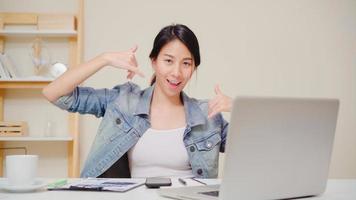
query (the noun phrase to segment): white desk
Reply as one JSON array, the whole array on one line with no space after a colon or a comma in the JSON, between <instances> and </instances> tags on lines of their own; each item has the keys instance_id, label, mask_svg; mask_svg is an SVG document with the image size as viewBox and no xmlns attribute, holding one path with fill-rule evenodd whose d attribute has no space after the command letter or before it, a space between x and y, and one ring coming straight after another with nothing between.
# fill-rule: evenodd
<instances>
[{"instance_id":1,"label":"white desk","mask_svg":"<svg viewBox=\"0 0 356 200\"><path fill-rule=\"evenodd\" d=\"M50 191L42 190L32 193L8 193L4 191L0 191L0 200L67 200L90 200L92 199L101 200L158 200L167 199L159 196L156 191L156 189L147 189L144 185L125 193L107 192L94 192L72 191ZM356 179L350 180L343 179L345 180L329 180L326 192L321 196L310 198L305 198L305 200L356 200ZM176 179L172 179L173 187L183 187ZM189 179L188 185L200 185L200 184L191 182Z\"/></svg>"}]
</instances>

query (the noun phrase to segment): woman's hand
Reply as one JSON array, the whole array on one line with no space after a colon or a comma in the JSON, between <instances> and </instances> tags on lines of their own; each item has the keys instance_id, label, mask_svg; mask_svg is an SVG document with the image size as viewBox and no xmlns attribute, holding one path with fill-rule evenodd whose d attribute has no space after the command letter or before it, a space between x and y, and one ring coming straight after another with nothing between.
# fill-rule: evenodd
<instances>
[{"instance_id":1,"label":"woman's hand","mask_svg":"<svg viewBox=\"0 0 356 200\"><path fill-rule=\"evenodd\" d=\"M209 102L208 118L210 118L217 114L217 113L224 112L231 112L232 106L232 98L225 95L221 92L219 85L216 85L215 88L215 92L216 96L212 99Z\"/></svg>"},{"instance_id":2,"label":"woman's hand","mask_svg":"<svg viewBox=\"0 0 356 200\"><path fill-rule=\"evenodd\" d=\"M142 77L144 77L144 74L139 70L135 54L137 50L137 46L134 46L134 47L127 51L121 52L115 52L105 53L101 56L106 60L108 65L122 69L123 69L127 70L128 74L126 78L131 79L137 74Z\"/></svg>"}]
</instances>

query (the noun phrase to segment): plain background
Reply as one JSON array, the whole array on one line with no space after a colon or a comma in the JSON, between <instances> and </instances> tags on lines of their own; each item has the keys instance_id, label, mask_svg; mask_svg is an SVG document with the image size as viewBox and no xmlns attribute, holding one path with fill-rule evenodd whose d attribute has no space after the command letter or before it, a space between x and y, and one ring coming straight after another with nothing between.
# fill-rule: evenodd
<instances>
[{"instance_id":1,"label":"plain background","mask_svg":"<svg viewBox=\"0 0 356 200\"><path fill-rule=\"evenodd\" d=\"M161 28L172 23L182 23L188 25L196 34L200 42L202 62L185 91L193 97L206 99L214 97L214 86L219 83L224 93L230 96L247 95L302 97L317 97L338 98L341 102L330 171L330 178L356 178L356 19L356 0L273 0L269 1L243 0L208 1L202 0L190 1L186 0L176 1L158 0L148 1L86 0L85 5L84 60L88 60L105 51L122 51L128 49L134 45L138 45L137 58L140 66L146 75L146 80L136 77L133 81L143 87L147 87L152 71L148 56L153 44L153 39ZM65 132L65 114L44 101L31 92L22 91L6 92L7 97L5 104L5 120L24 118L32 123L32 135L43 134L43 127L51 117L54 133L59 136ZM11 143L7 146L24 145L29 146L30 152L40 154L40 175L54 177L67 176L65 143L33 143ZM0 11L76 12L76 1L68 0L63 1L27 0L0 0ZM80 158L82 167L101 120L92 116L81 116L80 125ZM107 67L90 78L83 85L98 88L108 88L126 82L126 72ZM58 61L65 62L66 52L58 53L51 45L61 46L61 41L48 41L48 48L52 56L51 62ZM17 51L29 51L14 44L6 46L13 54ZM30 62L24 58L18 58L17 63ZM32 110L36 110L39 116L34 119ZM23 113L16 112L20 103Z\"/></svg>"}]
</instances>

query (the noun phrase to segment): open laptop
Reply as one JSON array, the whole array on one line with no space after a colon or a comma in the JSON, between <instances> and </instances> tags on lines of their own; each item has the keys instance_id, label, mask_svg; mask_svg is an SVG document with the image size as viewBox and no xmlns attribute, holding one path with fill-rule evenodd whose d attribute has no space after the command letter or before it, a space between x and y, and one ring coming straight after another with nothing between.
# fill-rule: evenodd
<instances>
[{"instance_id":1,"label":"open laptop","mask_svg":"<svg viewBox=\"0 0 356 200\"><path fill-rule=\"evenodd\" d=\"M322 194L326 186L337 118L339 101L335 99L278 98L274 97L265 98L253 97L238 97L234 101L229 128L226 147L224 170L221 185L172 188L165 188L158 191L161 196L179 199L200 200L198 199L245 200L281 199L312 196Z\"/></svg>"}]
</instances>

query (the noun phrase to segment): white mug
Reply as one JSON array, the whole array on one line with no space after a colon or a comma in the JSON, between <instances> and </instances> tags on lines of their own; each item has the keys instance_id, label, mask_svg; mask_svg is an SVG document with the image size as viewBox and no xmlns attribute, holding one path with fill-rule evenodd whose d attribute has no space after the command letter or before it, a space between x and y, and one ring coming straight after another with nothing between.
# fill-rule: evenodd
<instances>
[{"instance_id":1,"label":"white mug","mask_svg":"<svg viewBox=\"0 0 356 200\"><path fill-rule=\"evenodd\" d=\"M38 160L38 156L36 155L8 155L10 156L6 156L6 176L10 185L22 186L29 185L33 184L37 175Z\"/></svg>"}]
</instances>

